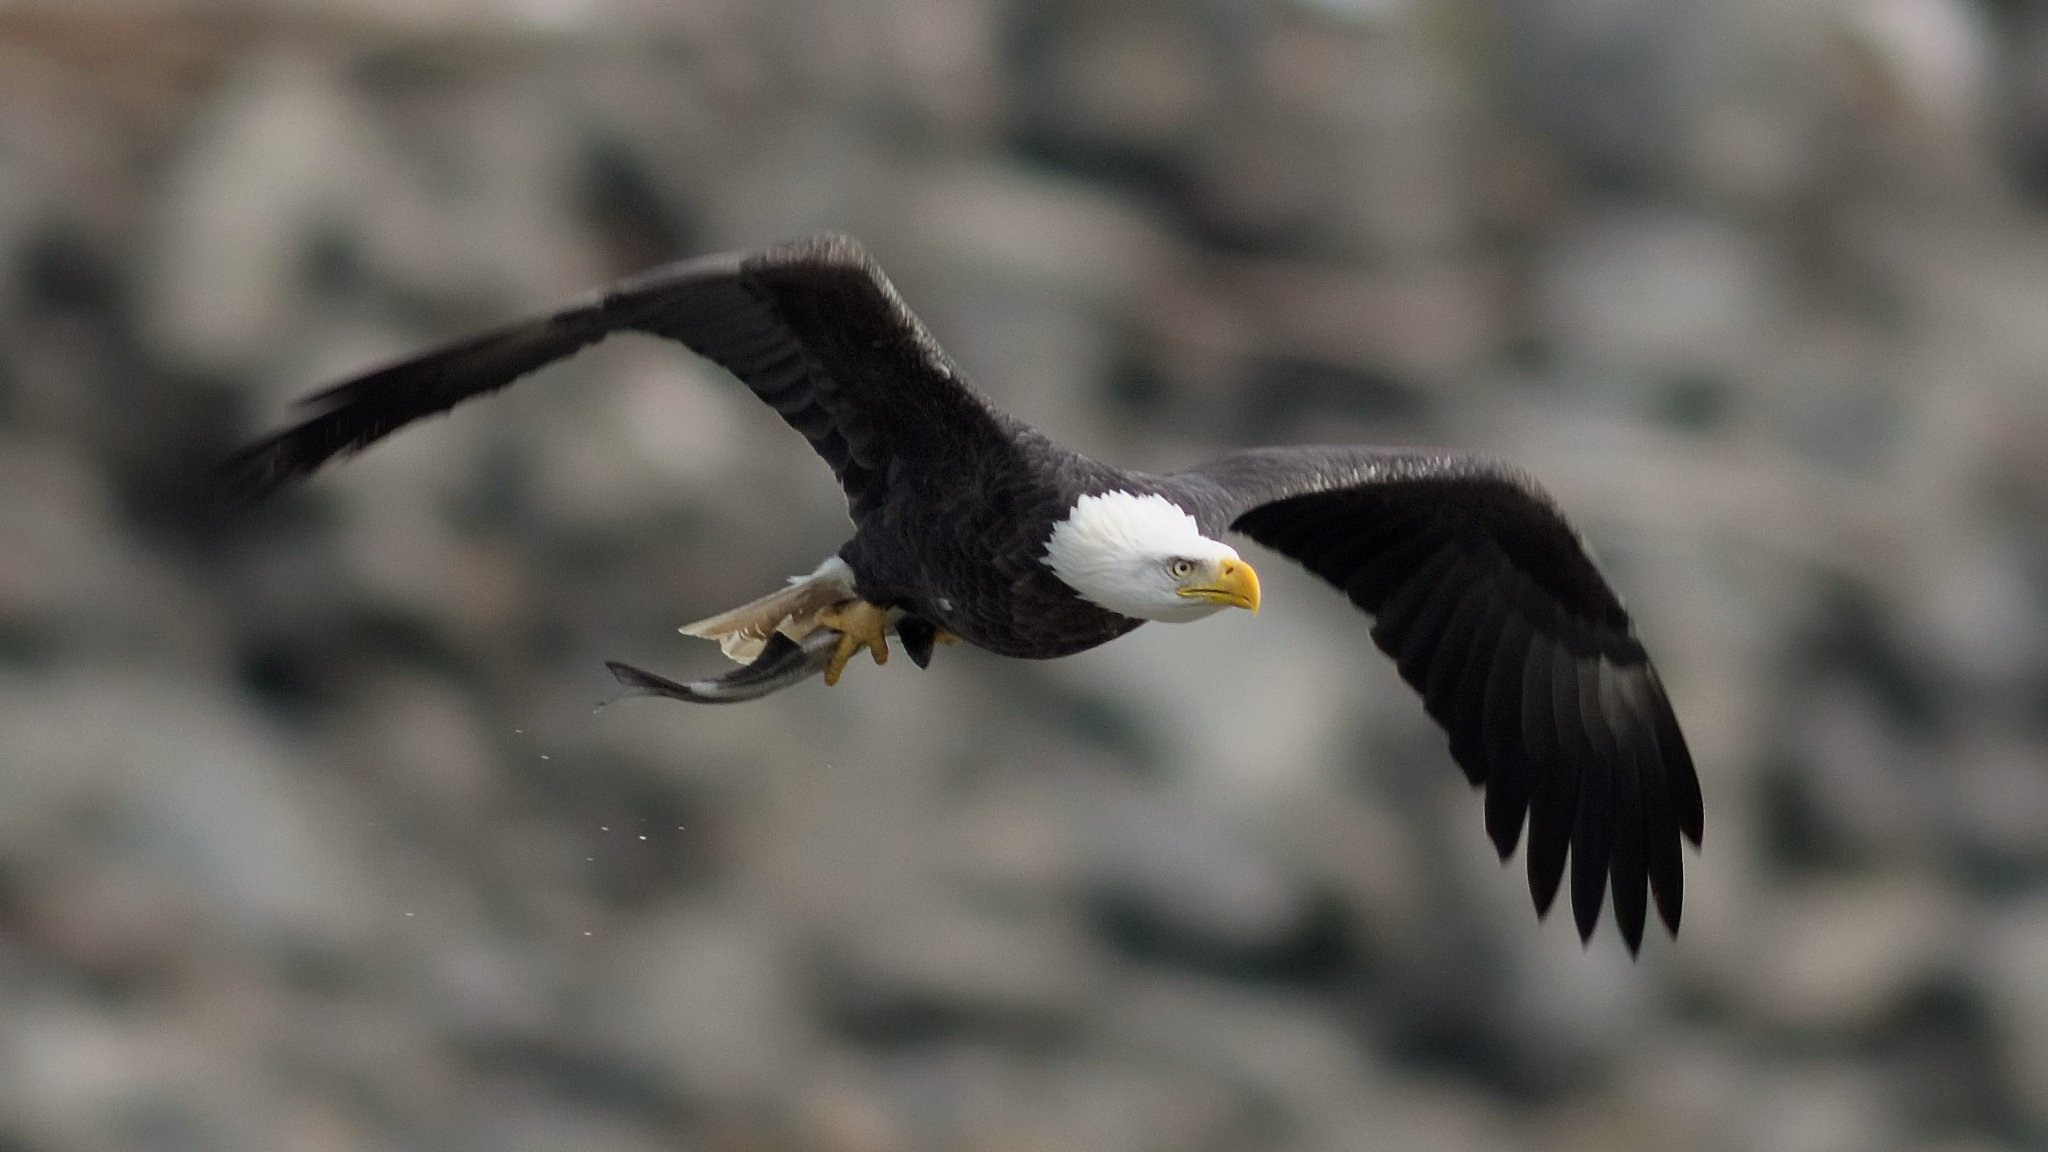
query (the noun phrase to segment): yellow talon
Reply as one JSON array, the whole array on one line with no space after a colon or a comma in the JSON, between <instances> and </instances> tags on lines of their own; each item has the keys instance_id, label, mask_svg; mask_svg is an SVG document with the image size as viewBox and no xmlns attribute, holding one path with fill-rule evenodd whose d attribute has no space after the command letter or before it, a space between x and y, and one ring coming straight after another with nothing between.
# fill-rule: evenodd
<instances>
[{"instance_id":1,"label":"yellow talon","mask_svg":"<svg viewBox=\"0 0 2048 1152\"><path fill-rule=\"evenodd\" d=\"M959 637L945 630L941 629L936 631L934 638L936 643L950 646L957 645L960 641Z\"/></svg>"},{"instance_id":2,"label":"yellow talon","mask_svg":"<svg viewBox=\"0 0 2048 1152\"><path fill-rule=\"evenodd\" d=\"M877 665L886 664L888 658L887 629L888 611L864 600L854 600L825 610L817 616L820 623L841 633L837 646L824 672L825 683L829 686L836 685L846 666L853 656L864 647L870 650Z\"/></svg>"}]
</instances>

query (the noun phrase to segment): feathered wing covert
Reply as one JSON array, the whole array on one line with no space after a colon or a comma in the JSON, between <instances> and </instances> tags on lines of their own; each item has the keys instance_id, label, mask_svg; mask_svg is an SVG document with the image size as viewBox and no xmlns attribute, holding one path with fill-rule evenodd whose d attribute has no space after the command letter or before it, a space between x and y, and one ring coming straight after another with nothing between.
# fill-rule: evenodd
<instances>
[{"instance_id":1,"label":"feathered wing covert","mask_svg":"<svg viewBox=\"0 0 2048 1152\"><path fill-rule=\"evenodd\" d=\"M1570 856L1574 918L1588 937L1611 885L1618 924L1632 951L1640 944L1649 896L1674 932L1682 909L1681 838L1701 841L1699 782L1663 689L1621 605L1558 510L1533 482L1491 459L1453 454L1350 448L1258 449L1169 477L1139 477L1074 457L995 408L968 385L857 243L831 235L751 252L711 256L651 270L548 317L518 323L375 370L308 398L309 417L230 458L222 482L244 496L261 496L417 420L497 389L621 330L673 338L728 370L804 436L839 478L855 523L901 537L906 525L973 511L936 534L1005 530L1035 556L1050 529L1025 493L1155 489L1193 512L1208 536L1235 529L1305 565L1376 618L1370 633L1449 735L1453 757L1486 795L1486 826L1503 858L1513 851L1527 822L1529 882L1539 913L1551 906ZM1014 599L981 607L996 614L1087 607L1070 595L1023 600L1023 585L980 574ZM718 685L719 698L742 698L809 666L795 656L750 671L756 683ZM701 687L646 679L640 689L707 699ZM1136 621L1096 633L1106 640Z\"/></svg>"},{"instance_id":2,"label":"feathered wing covert","mask_svg":"<svg viewBox=\"0 0 2048 1152\"><path fill-rule=\"evenodd\" d=\"M1624 609L1565 520L1535 482L1493 459L1453 453L1342 447L1244 451L1175 477L1206 523L1226 524L1305 566L1375 618L1371 634L1448 734L1453 757L1475 787L1484 786L1486 828L1504 860L1529 825L1528 882L1539 912L1547 911L1560 885L1569 849L1575 921L1582 937L1590 937L1611 879L1617 923L1631 951L1640 946L1648 890L1668 928L1677 931L1682 905L1681 836L1699 845L1704 815L1696 771L1662 685Z\"/></svg>"}]
</instances>

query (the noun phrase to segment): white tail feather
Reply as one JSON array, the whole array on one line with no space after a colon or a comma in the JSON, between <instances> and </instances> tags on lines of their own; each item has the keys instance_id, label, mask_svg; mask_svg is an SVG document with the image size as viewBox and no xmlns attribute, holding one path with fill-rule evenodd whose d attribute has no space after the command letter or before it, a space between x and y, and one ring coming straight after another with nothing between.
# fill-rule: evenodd
<instances>
[{"instance_id":1,"label":"white tail feather","mask_svg":"<svg viewBox=\"0 0 2048 1152\"><path fill-rule=\"evenodd\" d=\"M716 640L726 656L739 663L751 663L758 657L769 637L778 631L800 643L820 626L817 617L823 611L856 598L853 572L839 557L829 557L811 575L792 578L788 586L739 607L679 628L684 635Z\"/></svg>"}]
</instances>

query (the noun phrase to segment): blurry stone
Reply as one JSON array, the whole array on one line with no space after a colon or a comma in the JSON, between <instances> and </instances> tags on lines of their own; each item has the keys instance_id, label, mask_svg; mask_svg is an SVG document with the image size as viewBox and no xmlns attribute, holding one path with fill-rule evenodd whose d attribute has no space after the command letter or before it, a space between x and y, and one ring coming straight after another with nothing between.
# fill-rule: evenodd
<instances>
[{"instance_id":1,"label":"blurry stone","mask_svg":"<svg viewBox=\"0 0 2048 1152\"><path fill-rule=\"evenodd\" d=\"M1389 18L1404 13L1410 6L1408 0L1293 0L1299 7L1342 19L1368 23Z\"/></svg>"},{"instance_id":2,"label":"blurry stone","mask_svg":"<svg viewBox=\"0 0 2048 1152\"><path fill-rule=\"evenodd\" d=\"M1452 391L1474 372L1489 350L1500 318L1482 269L1446 260L1422 272L1402 271L1381 274L1307 267L1292 262L1246 266L1234 280L1241 305L1259 325L1269 355L1303 357L1390 374L1395 380Z\"/></svg>"},{"instance_id":3,"label":"blurry stone","mask_svg":"<svg viewBox=\"0 0 2048 1152\"><path fill-rule=\"evenodd\" d=\"M1193 191L1194 207L1205 228L1241 248L1293 250L1327 234L1331 201L1344 194L1342 156L1329 128L1294 117L1256 109L1232 108L1217 118L1206 132L1193 159L1198 178Z\"/></svg>"},{"instance_id":4,"label":"blurry stone","mask_svg":"<svg viewBox=\"0 0 2048 1152\"><path fill-rule=\"evenodd\" d=\"M79 455L60 444L0 439L0 490L10 494L0 507L0 617L16 628L61 627L72 639L95 628L95 622L144 596L147 586L139 578L148 561L112 528L113 508L105 482Z\"/></svg>"},{"instance_id":5,"label":"blurry stone","mask_svg":"<svg viewBox=\"0 0 2048 1152\"><path fill-rule=\"evenodd\" d=\"M667 498L707 504L711 494L739 471L757 432L782 436L787 430L756 419L758 401L720 370L680 350L646 348L621 355L620 381L606 421L608 435L621 436L623 446L675 492ZM645 513L645 500L626 504L623 514ZM654 488L641 476L640 484Z\"/></svg>"},{"instance_id":6,"label":"blurry stone","mask_svg":"<svg viewBox=\"0 0 2048 1152\"><path fill-rule=\"evenodd\" d=\"M1337 778L1304 788L1281 804L1273 822L1289 831L1273 848L1287 870L1298 873L1307 889L1327 892L1338 901L1360 937L1359 946L1369 953L1408 950L1428 936L1424 921L1441 918L1444 910L1434 906L1422 849L1426 835L1389 810L1376 795L1359 796Z\"/></svg>"},{"instance_id":7,"label":"blurry stone","mask_svg":"<svg viewBox=\"0 0 2048 1152\"><path fill-rule=\"evenodd\" d=\"M155 1056L166 1055L161 1026L112 1019L87 1002L42 998L19 1001L7 1014L6 1042L0 1058L11 1125L25 1136L53 1146L89 1146L120 1139L120 1119L163 1091L164 1070L154 1065Z\"/></svg>"},{"instance_id":8,"label":"blurry stone","mask_svg":"<svg viewBox=\"0 0 2048 1152\"><path fill-rule=\"evenodd\" d=\"M1083 162L1157 160L1179 151L1220 104L1233 27L1231 6L1154 0L1106 6L1050 0L1021 8L1013 18L1011 72L1014 102L1028 134L1049 150Z\"/></svg>"},{"instance_id":9,"label":"blurry stone","mask_svg":"<svg viewBox=\"0 0 2048 1152\"><path fill-rule=\"evenodd\" d=\"M1108 451L1109 445L1101 442L1107 398L1104 387L1114 369L1116 346L1116 323L1099 308L1071 297L998 281L955 284L930 324L945 324L945 347L972 380L1006 410L1017 414L1046 435L1083 453Z\"/></svg>"},{"instance_id":10,"label":"blurry stone","mask_svg":"<svg viewBox=\"0 0 2048 1152\"><path fill-rule=\"evenodd\" d=\"M179 156L163 199L162 240L146 282L145 310L153 335L168 354L191 368L220 372L248 370L305 332L311 304L302 275L316 233L375 205L387 212L395 207L388 190L407 186L379 141L367 108L343 91L323 63L295 54L279 54L250 68L197 130L196 144Z\"/></svg>"},{"instance_id":11,"label":"blurry stone","mask_svg":"<svg viewBox=\"0 0 2048 1152\"><path fill-rule=\"evenodd\" d=\"M458 1110L451 1132L436 1139L454 1138L466 1146L513 1152L551 1152L562 1149L603 1149L607 1152L655 1152L670 1145L646 1124L620 1107L604 1103L564 1100L562 1094L535 1090L531 1082L510 1081L463 1094L476 1100L472 1107Z\"/></svg>"},{"instance_id":12,"label":"blurry stone","mask_svg":"<svg viewBox=\"0 0 2048 1152\"><path fill-rule=\"evenodd\" d=\"M1020 904L1064 898L1079 889L1085 874L1085 852L1088 836L1083 815L1101 790L1082 787L1071 773L1034 773L993 783L947 817L942 835L955 848L948 856L946 871L974 892Z\"/></svg>"},{"instance_id":13,"label":"blurry stone","mask_svg":"<svg viewBox=\"0 0 2048 1152\"><path fill-rule=\"evenodd\" d=\"M216 987L208 1004L208 1026L238 1036L238 1043L226 1046L250 1078L274 1079L273 1063L288 1063L322 1082L363 1085L386 1110L386 1117L404 1116L416 1123L428 1119L422 1112L435 1111L435 1121L448 1118L450 1088L462 1082L461 1059L434 1025L435 1010L383 992L375 979L337 981L309 994L257 982ZM231 1083L215 1094L247 1107L252 1104L246 1085ZM256 1015L257 1004L270 1010L267 1019ZM387 969L377 964L370 966L381 976ZM252 1052L263 1052L262 1059L250 1060Z\"/></svg>"},{"instance_id":14,"label":"blurry stone","mask_svg":"<svg viewBox=\"0 0 2048 1152\"><path fill-rule=\"evenodd\" d=\"M1368 32L1279 8L1269 14L1256 40L1254 89L1213 118L1193 158L1198 180L1193 196L1205 226L1239 246L1277 251L1396 259L1443 252L1461 243L1473 223L1475 204L1461 151L1478 109L1435 53L1416 50L1416 24L1391 18Z\"/></svg>"},{"instance_id":15,"label":"blurry stone","mask_svg":"<svg viewBox=\"0 0 2048 1152\"><path fill-rule=\"evenodd\" d=\"M1229 1147L1240 1143L1257 1124L1254 1106L1217 1090L1207 1074L1162 1058L1148 1061L1085 1056L1065 1061L1047 1077L1031 1133L1034 1147L1086 1149L1090 1152L1176 1152L1183 1149Z\"/></svg>"},{"instance_id":16,"label":"blurry stone","mask_svg":"<svg viewBox=\"0 0 2048 1152\"><path fill-rule=\"evenodd\" d=\"M1909 115L1930 130L1959 143L1976 137L1980 144L1985 131L1992 84L1992 46L1980 6L1949 0L1867 0L1848 10L1847 31L1872 65L1879 70L1885 94L1898 101Z\"/></svg>"},{"instance_id":17,"label":"blurry stone","mask_svg":"<svg viewBox=\"0 0 2048 1152\"><path fill-rule=\"evenodd\" d=\"M998 130L1003 109L1002 73L1000 59L1000 23L1006 7L994 0L887 0L881 5L886 22L885 43L891 55L896 80L917 108L950 135L986 138Z\"/></svg>"},{"instance_id":18,"label":"blurry stone","mask_svg":"<svg viewBox=\"0 0 2048 1152\"><path fill-rule=\"evenodd\" d=\"M1618 1113L1643 1123L1632 1139L1615 1139L1605 1145L1617 1149L1640 1147L1664 1149L1674 1152L1709 1152L1729 1146L1732 1102L1745 1100L1761 1073L1753 1069L1755 1058L1692 1031L1659 1031L1643 1038L1614 1068L1618 1082L1612 1093L1587 1102L1586 1110L1611 1120ZM1567 1138L1551 1143L1558 1152L1587 1148L1589 1143Z\"/></svg>"},{"instance_id":19,"label":"blurry stone","mask_svg":"<svg viewBox=\"0 0 2048 1152\"><path fill-rule=\"evenodd\" d=\"M903 193L888 159L875 150L850 110L840 106L798 105L777 121L775 128L723 158L719 179L706 188L703 204L707 250L765 244L829 229L849 232L871 242L877 220ZM884 250L884 267L893 267Z\"/></svg>"},{"instance_id":20,"label":"blurry stone","mask_svg":"<svg viewBox=\"0 0 2048 1152\"><path fill-rule=\"evenodd\" d=\"M1740 980L1739 993L1745 1001L1774 1021L1816 1032L1849 1030L1873 1025L1956 960L1956 944L1961 926L1955 896L1911 873L1860 880L1813 881L1783 890L1764 910L1749 971Z\"/></svg>"},{"instance_id":21,"label":"blurry stone","mask_svg":"<svg viewBox=\"0 0 2048 1152\"><path fill-rule=\"evenodd\" d=\"M827 1152L887 1152L915 1146L883 1068L873 1061L830 1051L812 1065L805 1084L795 1095L791 1125L795 1145Z\"/></svg>"},{"instance_id":22,"label":"blurry stone","mask_svg":"<svg viewBox=\"0 0 2048 1152\"><path fill-rule=\"evenodd\" d=\"M1318 23L1286 24L1277 29L1266 47L1269 79L1283 101L1298 102L1306 118L1329 125L1337 181L1326 209L1334 247L1391 260L1435 256L1458 249L1471 238L1477 199L1470 191L1468 147L1481 107L1441 54L1419 46L1430 42L1424 21L1390 22L1381 34L1339 38Z\"/></svg>"},{"instance_id":23,"label":"blurry stone","mask_svg":"<svg viewBox=\"0 0 2048 1152\"><path fill-rule=\"evenodd\" d=\"M1758 376L1739 396L1722 390L1717 415L1704 416L1697 424L1738 421L1795 450L1800 456L1853 475L1866 475L1883 467L1895 451L1900 429L1899 386L1872 331L1860 323L1821 323L1806 324L1798 336L1757 366Z\"/></svg>"},{"instance_id":24,"label":"blurry stone","mask_svg":"<svg viewBox=\"0 0 2048 1152\"><path fill-rule=\"evenodd\" d=\"M2048 195L2048 12L2028 3L1995 6L1987 17L1995 24L1990 46L2002 55L1997 107L1997 126L2003 138L2008 166L2018 183L2037 205Z\"/></svg>"},{"instance_id":25,"label":"blurry stone","mask_svg":"<svg viewBox=\"0 0 2048 1152\"><path fill-rule=\"evenodd\" d=\"M1839 1066L1783 1067L1770 1070L1747 1105L1730 1117L1740 1134L1742 1146L1764 1152L1851 1152L1897 1145L1903 1135L1880 1083L1851 1062Z\"/></svg>"},{"instance_id":26,"label":"blurry stone","mask_svg":"<svg viewBox=\"0 0 2048 1152\"><path fill-rule=\"evenodd\" d=\"M1653 186L1670 173L1687 109L1694 106L1697 79L1690 50L1698 41L1698 21L1705 8L1625 0L1516 0L1502 7L1500 34L1510 98L1586 180L1623 188Z\"/></svg>"},{"instance_id":27,"label":"blurry stone","mask_svg":"<svg viewBox=\"0 0 2048 1152\"><path fill-rule=\"evenodd\" d=\"M436 945L430 956L433 966L427 986L436 1025L454 1036L485 1044L522 1041L554 1034L561 1026L561 1016L537 958L517 939L488 939L466 932L460 938Z\"/></svg>"},{"instance_id":28,"label":"blurry stone","mask_svg":"<svg viewBox=\"0 0 2048 1152\"><path fill-rule=\"evenodd\" d=\"M1995 738L1961 742L1945 771L1941 789L1957 831L1972 850L1999 865L2019 872L2038 868L2048 861L2048 760L2037 743Z\"/></svg>"},{"instance_id":29,"label":"blurry stone","mask_svg":"<svg viewBox=\"0 0 2048 1152\"><path fill-rule=\"evenodd\" d=\"M367 604L431 623L456 639L473 643L507 635L528 613L537 580L529 558L504 539L460 539L447 532L446 519L425 508L387 504L348 524L342 551L351 575Z\"/></svg>"},{"instance_id":30,"label":"blurry stone","mask_svg":"<svg viewBox=\"0 0 2048 1152\"><path fill-rule=\"evenodd\" d=\"M1667 381L1679 375L1738 380L1750 372L1779 316L1773 302L1779 280L1768 253L1742 233L1706 219L1658 210L1634 209L1594 217L1553 240L1538 289L1541 317L1565 361L1621 373L1621 382ZM1630 398L1620 397L1616 407L1635 407Z\"/></svg>"},{"instance_id":31,"label":"blurry stone","mask_svg":"<svg viewBox=\"0 0 2048 1152\"><path fill-rule=\"evenodd\" d=\"M944 271L1069 294L1079 303L1097 308L1121 306L1162 269L1170 267L1176 252L1160 225L1133 199L1078 180L1048 176L1016 165L952 165L919 173L914 198L902 204L896 217L912 259L933 274ZM945 302L937 292L929 302L910 301L921 315Z\"/></svg>"},{"instance_id":32,"label":"blurry stone","mask_svg":"<svg viewBox=\"0 0 2048 1152\"><path fill-rule=\"evenodd\" d=\"M1232 968L1287 964L1295 951L1310 944L1304 937L1320 928L1309 892L1269 854L1261 851L1217 817L1163 796L1143 803L1128 801L1094 817L1092 900L1112 940L1148 959Z\"/></svg>"},{"instance_id":33,"label":"blurry stone","mask_svg":"<svg viewBox=\"0 0 2048 1152\"><path fill-rule=\"evenodd\" d=\"M582 295L617 271L607 266L608 249L594 237L589 216L568 192L587 179L588 147L576 109L532 71L498 71L452 54L409 71L402 57L386 61L371 55L349 73L350 93L374 99L379 143L401 167L371 192L395 203L379 203L351 218L365 271L423 295L513 313L551 309Z\"/></svg>"},{"instance_id":34,"label":"blurry stone","mask_svg":"<svg viewBox=\"0 0 2048 1152\"><path fill-rule=\"evenodd\" d=\"M1798 822L1811 821L1804 843L1786 845L1789 851L1818 858L1907 859L1929 848L1933 830L1928 825L1925 777L1930 770L1898 723L1869 689L1836 680L1824 683L1789 719L1795 728L1789 743L1802 769L1792 782L1799 803Z\"/></svg>"},{"instance_id":35,"label":"blurry stone","mask_svg":"<svg viewBox=\"0 0 2048 1152\"><path fill-rule=\"evenodd\" d=\"M1525 856L1516 856L1491 876L1479 875L1466 881L1467 888L1485 883L1484 894L1498 925L1491 935L1513 959L1500 974L1478 971L1475 978L1507 985L1500 1011L1513 1022L1495 1025L1518 1073L1537 1085L1640 1043L1652 1029L1669 976L1670 952L1683 952L1690 939L1683 932L1673 944L1652 912L1641 957L1631 957L1612 935L1611 904L1591 944L1579 941L1568 908L1569 892L1562 893L1547 919L1533 923L1525 877ZM1688 881L1696 879L1695 859L1687 859Z\"/></svg>"},{"instance_id":36,"label":"blurry stone","mask_svg":"<svg viewBox=\"0 0 2048 1152\"><path fill-rule=\"evenodd\" d=\"M2005 1083L2017 1110L2036 1131L2048 1126L2048 906L2038 896L1994 912L1973 965L1987 996L1990 1016L1996 1023L2002 1049Z\"/></svg>"},{"instance_id":37,"label":"blurry stone","mask_svg":"<svg viewBox=\"0 0 2048 1152\"><path fill-rule=\"evenodd\" d=\"M803 1057L810 1031L802 1017L790 945L776 926L738 907L652 913L631 928L629 937L606 944L614 976L597 990L590 1022L608 1046L688 1099L725 1105L757 1105L773 1100Z\"/></svg>"},{"instance_id":38,"label":"blurry stone","mask_svg":"<svg viewBox=\"0 0 2048 1152\"><path fill-rule=\"evenodd\" d=\"M1997 690L2048 664L2048 592L2029 579L2025 560L2008 535L1989 525L1957 525L1945 534L1944 546L1917 557L1917 586L1910 589L1915 600L1902 617L1917 637L1966 686L1977 691Z\"/></svg>"},{"instance_id":39,"label":"blurry stone","mask_svg":"<svg viewBox=\"0 0 2048 1152\"><path fill-rule=\"evenodd\" d=\"M1073 1026L1088 1010L1101 975L1077 926L1055 911L985 909L962 897L934 895L873 914L850 916L828 928L820 956L821 994L834 1016L860 1036L886 1042L989 1029L1041 1035Z\"/></svg>"},{"instance_id":40,"label":"blurry stone","mask_svg":"<svg viewBox=\"0 0 2048 1152\"><path fill-rule=\"evenodd\" d=\"M224 95L201 139L174 174L149 281L151 336L186 369L227 374L263 367L324 326L322 313L352 308L351 292L389 287L459 302L499 302L487 314L536 309L594 285L603 275L597 247L568 215L557 188L568 179L573 154L547 103L534 100L525 86L454 85L455 96L418 98L401 84L377 94L405 106L395 116L352 89L334 60L282 52L252 65ZM435 178L458 182L468 194L459 207L436 198ZM452 105L462 127L443 140L433 131Z\"/></svg>"},{"instance_id":41,"label":"blurry stone","mask_svg":"<svg viewBox=\"0 0 2048 1152\"><path fill-rule=\"evenodd\" d=\"M253 1057L275 1033L276 1020L264 1004L244 1001L237 1019L207 1018L207 1004L185 1003L183 1012L109 1013L99 1001L43 993L30 996L11 1013L0 1055L11 1130L40 1148L137 1148L160 1147L249 1148L283 1146L283 1122L293 1111L289 1091L281 1091L270 1067Z\"/></svg>"},{"instance_id":42,"label":"blurry stone","mask_svg":"<svg viewBox=\"0 0 2048 1152\"><path fill-rule=\"evenodd\" d=\"M1107 1006L1101 1023L1108 1041L1122 1051L1199 1069L1215 1082L1215 1093L1247 1100L1248 1106L1290 1124L1326 1124L1332 1117L1355 1116L1399 1095L1402 1085L1345 1027L1343 1021L1325 1005L1309 999L1263 994L1230 983L1155 976L1132 984Z\"/></svg>"},{"instance_id":43,"label":"blurry stone","mask_svg":"<svg viewBox=\"0 0 2048 1152\"><path fill-rule=\"evenodd\" d=\"M1091 1152L1169 1152L1177 1149L1238 1146L1272 1114L1240 1094L1219 1091L1211 1071L1183 1058L1076 1051L1049 1060L1036 1050L982 1043L947 1043L891 1050L869 1061L857 1079L841 1068L804 1094L810 1115L804 1127L818 1137L803 1146L857 1152L923 1147L970 1148L1087 1149Z\"/></svg>"},{"instance_id":44,"label":"blurry stone","mask_svg":"<svg viewBox=\"0 0 2048 1152\"><path fill-rule=\"evenodd\" d=\"M1826 66L1834 57L1839 33L1838 15L1826 5L1740 0L1701 10L1704 25L1692 47L1700 87L1686 109L1686 126L1681 137L1683 180L1741 213L1788 210L1823 177L1827 162L1823 145L1838 96L1839 75Z\"/></svg>"},{"instance_id":45,"label":"blurry stone","mask_svg":"<svg viewBox=\"0 0 2048 1152\"><path fill-rule=\"evenodd\" d=\"M108 851L128 867L159 876L257 946L345 948L361 942L379 919L376 881L343 794L287 769L297 761L257 720L226 703L219 688L144 674L118 673L70 677L48 691L6 735L13 774L42 781L41 804L11 810L10 818L40 811L53 831L96 812Z\"/></svg>"},{"instance_id":46,"label":"blurry stone","mask_svg":"<svg viewBox=\"0 0 2048 1152\"><path fill-rule=\"evenodd\" d=\"M1511 1149L1528 1147L1526 1125L1503 1111L1492 1096L1449 1079L1411 1078L1392 1085L1384 1093L1338 1101L1306 1118L1308 1133L1300 1146L1315 1152L1507 1152Z\"/></svg>"},{"instance_id":47,"label":"blurry stone","mask_svg":"<svg viewBox=\"0 0 2048 1152\"><path fill-rule=\"evenodd\" d=\"M502 784L495 748L485 737L477 709L439 680L393 672L358 686L350 709L361 718L350 744L351 757L365 780L376 781L389 797L428 827L461 828L493 811L492 796Z\"/></svg>"}]
</instances>

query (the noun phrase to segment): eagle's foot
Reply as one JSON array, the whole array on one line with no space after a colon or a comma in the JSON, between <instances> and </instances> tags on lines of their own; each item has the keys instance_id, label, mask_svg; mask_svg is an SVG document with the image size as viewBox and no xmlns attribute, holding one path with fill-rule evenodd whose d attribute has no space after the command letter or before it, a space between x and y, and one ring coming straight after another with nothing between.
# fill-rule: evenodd
<instances>
[{"instance_id":1,"label":"eagle's foot","mask_svg":"<svg viewBox=\"0 0 2048 1152\"><path fill-rule=\"evenodd\" d=\"M863 648L870 650L877 665L886 664L888 656L887 631L889 620L887 610L864 600L854 600L823 610L817 617L819 623L840 633L838 645L824 671L824 679L827 686L836 685L850 659Z\"/></svg>"},{"instance_id":2,"label":"eagle's foot","mask_svg":"<svg viewBox=\"0 0 2048 1152\"><path fill-rule=\"evenodd\" d=\"M935 631L934 641L939 644L950 646L956 645L961 642L959 637L943 629Z\"/></svg>"}]
</instances>

